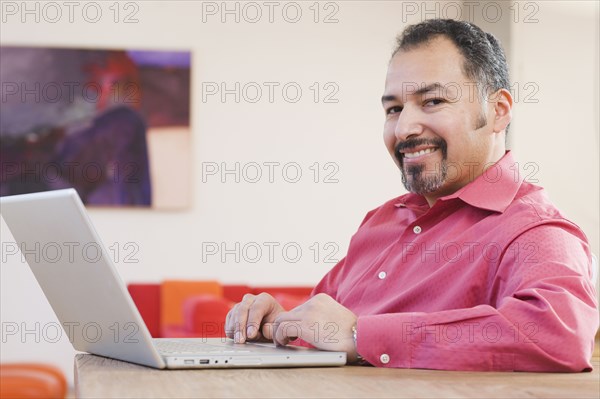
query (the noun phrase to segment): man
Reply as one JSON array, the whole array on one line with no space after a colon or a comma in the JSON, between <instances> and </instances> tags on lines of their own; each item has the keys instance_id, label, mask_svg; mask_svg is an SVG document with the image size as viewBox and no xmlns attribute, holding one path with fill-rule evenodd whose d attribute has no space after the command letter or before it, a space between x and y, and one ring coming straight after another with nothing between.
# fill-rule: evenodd
<instances>
[{"instance_id":1,"label":"man","mask_svg":"<svg viewBox=\"0 0 600 399\"><path fill-rule=\"evenodd\" d=\"M406 28L390 61L382 101L385 112L384 139L387 149L402 172L402 181L410 193L390 201L368 213L351 242L347 256L322 279L308 301L287 313L269 294L248 295L227 314L226 333L238 342L269 339L282 346L297 338L320 349L346 351L350 362L365 361L375 366L461 370L588 371L598 321L598 311L591 276L591 252L585 236L577 226L564 218L550 202L542 189L523 181L505 144L512 106L506 61L498 41L471 23L449 20L430 20Z\"/></svg>"}]
</instances>

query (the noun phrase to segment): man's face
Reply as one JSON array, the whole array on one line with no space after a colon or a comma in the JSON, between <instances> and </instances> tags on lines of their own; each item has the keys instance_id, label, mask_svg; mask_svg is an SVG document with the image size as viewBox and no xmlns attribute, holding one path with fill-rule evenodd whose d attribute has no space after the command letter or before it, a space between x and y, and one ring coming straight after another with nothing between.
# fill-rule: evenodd
<instances>
[{"instance_id":1,"label":"man's face","mask_svg":"<svg viewBox=\"0 0 600 399\"><path fill-rule=\"evenodd\" d=\"M493 105L481 103L475 83L464 75L462 70L463 58L459 51L448 38L438 37L428 43L407 51L400 51L392 59L389 66L382 101L386 116L384 128L384 139L387 149L401 169L403 182L408 191L424 195L429 199L451 194L471 181L498 159L498 136L493 134Z\"/></svg>"}]
</instances>

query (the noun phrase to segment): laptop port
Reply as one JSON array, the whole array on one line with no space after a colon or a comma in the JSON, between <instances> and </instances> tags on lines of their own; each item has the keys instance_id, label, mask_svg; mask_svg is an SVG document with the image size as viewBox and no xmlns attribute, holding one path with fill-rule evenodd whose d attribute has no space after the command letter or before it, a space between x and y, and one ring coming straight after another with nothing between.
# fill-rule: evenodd
<instances>
[{"instance_id":1,"label":"laptop port","mask_svg":"<svg viewBox=\"0 0 600 399\"><path fill-rule=\"evenodd\" d=\"M184 362L185 365L192 365L194 364L194 360L192 359L185 359Z\"/></svg>"},{"instance_id":2,"label":"laptop port","mask_svg":"<svg viewBox=\"0 0 600 399\"><path fill-rule=\"evenodd\" d=\"M209 359L200 359L199 362L199 364L209 364Z\"/></svg>"}]
</instances>

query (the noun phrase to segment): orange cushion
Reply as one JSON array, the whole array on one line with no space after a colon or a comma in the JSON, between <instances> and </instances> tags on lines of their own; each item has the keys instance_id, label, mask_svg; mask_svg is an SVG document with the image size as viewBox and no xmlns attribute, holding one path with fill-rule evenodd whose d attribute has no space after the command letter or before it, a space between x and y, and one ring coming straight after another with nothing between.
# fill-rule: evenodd
<instances>
[{"instance_id":1,"label":"orange cushion","mask_svg":"<svg viewBox=\"0 0 600 399\"><path fill-rule=\"evenodd\" d=\"M4 364L0 365L0 398L64 398L67 393L67 382L62 372L57 368L53 366L30 363L17 363L13 364Z\"/></svg>"},{"instance_id":2,"label":"orange cushion","mask_svg":"<svg viewBox=\"0 0 600 399\"><path fill-rule=\"evenodd\" d=\"M184 322L183 304L187 298L194 296L206 294L221 297L223 296L223 290L221 285L215 281L198 281L176 280L165 280L161 286L161 318L161 329L163 330L167 327L178 326L182 326Z\"/></svg>"}]
</instances>

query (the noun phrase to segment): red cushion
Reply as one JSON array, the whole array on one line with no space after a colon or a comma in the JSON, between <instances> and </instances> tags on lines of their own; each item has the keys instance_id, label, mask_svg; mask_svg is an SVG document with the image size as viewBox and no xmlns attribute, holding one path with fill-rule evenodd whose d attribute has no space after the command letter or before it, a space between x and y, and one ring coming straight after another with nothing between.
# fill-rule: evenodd
<instances>
[{"instance_id":1,"label":"red cushion","mask_svg":"<svg viewBox=\"0 0 600 399\"><path fill-rule=\"evenodd\" d=\"M253 287L253 293L256 294L263 292L269 293L271 295L282 305L285 310L289 310L303 303L308 300L313 289L312 287Z\"/></svg>"},{"instance_id":2,"label":"red cushion","mask_svg":"<svg viewBox=\"0 0 600 399\"><path fill-rule=\"evenodd\" d=\"M128 287L129 292L141 315L151 335L156 338L161 337L160 324L160 284L129 284Z\"/></svg>"},{"instance_id":3,"label":"red cushion","mask_svg":"<svg viewBox=\"0 0 600 399\"><path fill-rule=\"evenodd\" d=\"M223 285L223 297L233 302L237 303L242 301L244 295L248 293L252 293L252 289L246 285Z\"/></svg>"},{"instance_id":4,"label":"red cushion","mask_svg":"<svg viewBox=\"0 0 600 399\"><path fill-rule=\"evenodd\" d=\"M212 337L225 337L225 322L226 316L234 303L226 299L210 295L201 295L188 298L184 303L184 323L183 327L186 332L191 332L195 333L197 337L207 338Z\"/></svg>"},{"instance_id":5,"label":"red cushion","mask_svg":"<svg viewBox=\"0 0 600 399\"><path fill-rule=\"evenodd\" d=\"M291 294L276 293L273 298L287 311L288 311L304 303L308 298L308 296L290 295Z\"/></svg>"}]
</instances>

